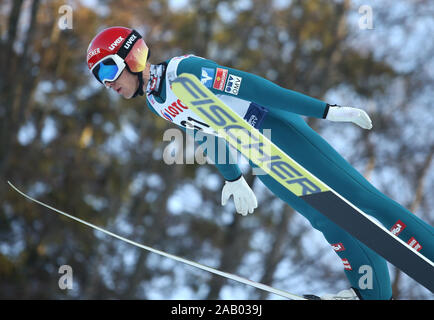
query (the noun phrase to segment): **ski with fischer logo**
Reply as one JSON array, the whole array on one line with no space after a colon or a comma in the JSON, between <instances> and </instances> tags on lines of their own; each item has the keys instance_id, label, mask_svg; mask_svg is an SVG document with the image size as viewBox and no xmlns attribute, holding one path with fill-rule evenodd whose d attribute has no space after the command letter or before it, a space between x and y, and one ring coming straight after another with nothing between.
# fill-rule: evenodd
<instances>
[{"instance_id":1,"label":"ski with fischer logo","mask_svg":"<svg viewBox=\"0 0 434 320\"><path fill-rule=\"evenodd\" d=\"M232 146L248 159L272 177L288 190L303 200L349 233L370 248L432 292L434 292L434 263L403 241L322 181L316 177L290 157L256 129L251 126L228 106L219 99L192 74L183 73L171 81L172 89L176 96L201 119L205 122Z\"/></svg>"}]
</instances>

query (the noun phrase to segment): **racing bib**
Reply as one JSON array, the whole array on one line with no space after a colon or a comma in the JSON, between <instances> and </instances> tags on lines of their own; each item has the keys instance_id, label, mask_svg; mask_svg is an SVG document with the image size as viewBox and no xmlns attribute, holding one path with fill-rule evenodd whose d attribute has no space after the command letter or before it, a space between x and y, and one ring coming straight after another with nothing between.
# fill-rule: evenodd
<instances>
[{"instance_id":1,"label":"racing bib","mask_svg":"<svg viewBox=\"0 0 434 320\"><path fill-rule=\"evenodd\" d=\"M195 55L186 55L172 58L167 66L165 79L166 85L166 100L161 103L156 100L153 94L147 93L147 100L158 114L164 119L174 123L179 126L190 129L196 129L212 135L217 135L214 129L213 129L177 98L171 89L170 82L176 78L178 65L183 60ZM263 110L258 105L242 99L233 96L221 94L215 95L233 109L236 113L242 117L254 127L258 127L266 113L267 112Z\"/></svg>"}]
</instances>

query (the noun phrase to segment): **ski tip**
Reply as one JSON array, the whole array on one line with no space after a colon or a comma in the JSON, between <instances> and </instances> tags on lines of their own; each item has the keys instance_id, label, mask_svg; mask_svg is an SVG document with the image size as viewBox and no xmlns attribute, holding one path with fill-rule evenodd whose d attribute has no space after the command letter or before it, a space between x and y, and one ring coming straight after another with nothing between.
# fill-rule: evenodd
<instances>
[{"instance_id":1,"label":"ski tip","mask_svg":"<svg viewBox=\"0 0 434 320\"><path fill-rule=\"evenodd\" d=\"M13 189L17 189L8 179L7 182L11 188L12 187Z\"/></svg>"},{"instance_id":2,"label":"ski tip","mask_svg":"<svg viewBox=\"0 0 434 320\"><path fill-rule=\"evenodd\" d=\"M20 194L24 195L21 191L8 180L7 182L12 189L13 189Z\"/></svg>"}]
</instances>

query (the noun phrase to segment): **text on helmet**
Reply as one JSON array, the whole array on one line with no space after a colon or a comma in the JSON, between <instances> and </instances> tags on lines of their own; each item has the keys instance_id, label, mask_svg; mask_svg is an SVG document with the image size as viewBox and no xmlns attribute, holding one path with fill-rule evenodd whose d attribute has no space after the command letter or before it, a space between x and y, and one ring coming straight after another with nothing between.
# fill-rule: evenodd
<instances>
[{"instance_id":1,"label":"text on helmet","mask_svg":"<svg viewBox=\"0 0 434 320\"><path fill-rule=\"evenodd\" d=\"M137 37L136 35L132 34L125 43L123 47L126 49L129 49L131 45Z\"/></svg>"},{"instance_id":2,"label":"text on helmet","mask_svg":"<svg viewBox=\"0 0 434 320\"><path fill-rule=\"evenodd\" d=\"M92 57L100 53L100 48L97 48L89 52L87 58L88 60Z\"/></svg>"},{"instance_id":3,"label":"text on helmet","mask_svg":"<svg viewBox=\"0 0 434 320\"><path fill-rule=\"evenodd\" d=\"M124 39L122 36L119 36L109 47L108 46L109 50L113 51Z\"/></svg>"}]
</instances>

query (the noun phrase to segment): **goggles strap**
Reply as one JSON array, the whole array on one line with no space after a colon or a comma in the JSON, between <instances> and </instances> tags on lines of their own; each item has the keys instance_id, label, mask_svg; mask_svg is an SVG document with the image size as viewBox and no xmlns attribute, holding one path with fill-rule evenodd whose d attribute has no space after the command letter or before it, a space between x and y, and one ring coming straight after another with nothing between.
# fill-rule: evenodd
<instances>
[{"instance_id":1,"label":"goggles strap","mask_svg":"<svg viewBox=\"0 0 434 320\"><path fill-rule=\"evenodd\" d=\"M142 72L138 72L137 75L139 80L139 84L138 88L132 97L133 98L134 98L139 95L142 96L144 95L143 84L144 84L143 79L143 77Z\"/></svg>"},{"instance_id":2,"label":"goggles strap","mask_svg":"<svg viewBox=\"0 0 434 320\"><path fill-rule=\"evenodd\" d=\"M136 42L141 38L142 38L140 34L135 30L131 30L133 31L131 32L123 43L119 50L118 49L117 55L124 59L126 58L128 54L131 50Z\"/></svg>"}]
</instances>

